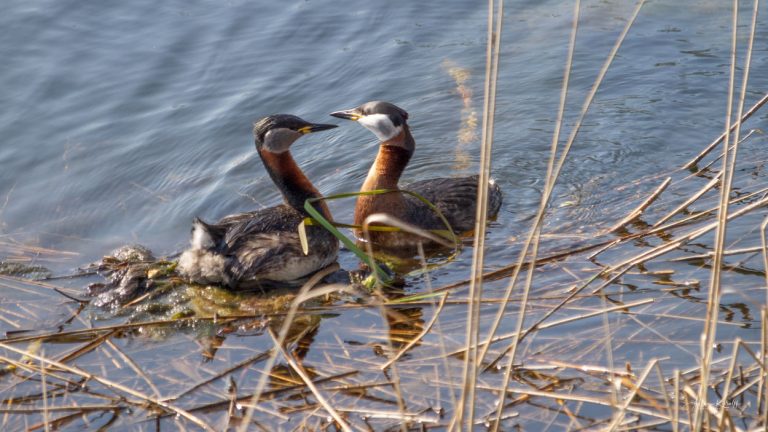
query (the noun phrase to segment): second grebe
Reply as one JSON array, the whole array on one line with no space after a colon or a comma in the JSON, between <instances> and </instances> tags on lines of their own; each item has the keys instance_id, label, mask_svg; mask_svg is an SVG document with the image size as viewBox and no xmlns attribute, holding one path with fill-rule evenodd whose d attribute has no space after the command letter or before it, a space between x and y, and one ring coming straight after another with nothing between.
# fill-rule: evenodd
<instances>
[{"instance_id":1,"label":"second grebe","mask_svg":"<svg viewBox=\"0 0 768 432\"><path fill-rule=\"evenodd\" d=\"M299 168L289 152L290 145L303 135L338 127L330 124L313 124L292 115L279 114L266 117L255 123L254 132L257 151L268 173L283 195L284 204L252 212L230 215L211 225L195 217L192 228L191 245L180 257L178 267L180 274L193 282L203 284L220 284L232 288L246 289L261 286L268 286L278 282L289 282L298 280L334 262L338 251L338 241L330 232L319 226L307 226L306 230L309 246L309 254L304 256L296 228L308 214L304 209L304 203L308 199L322 196ZM331 220L329 209L323 201L313 204L325 218Z\"/></svg>"},{"instance_id":2,"label":"second grebe","mask_svg":"<svg viewBox=\"0 0 768 432\"><path fill-rule=\"evenodd\" d=\"M356 121L374 133L380 141L378 154L361 189L362 192L380 189L399 189L399 180L415 149L415 142L407 124L408 112L388 102L373 101L348 110L333 112L332 116ZM477 197L478 175L458 178L436 178L411 183L401 188L419 194L434 204L446 218L456 234L474 229ZM355 210L355 224L362 224L366 217L375 213L386 213L424 229L446 229L438 216L421 201L409 195L397 193L362 195L358 197ZM386 247L410 246L423 239L403 233L379 232L371 231L371 241ZM491 179L488 194L488 215L493 218L501 208L502 196L499 186Z\"/></svg>"}]
</instances>

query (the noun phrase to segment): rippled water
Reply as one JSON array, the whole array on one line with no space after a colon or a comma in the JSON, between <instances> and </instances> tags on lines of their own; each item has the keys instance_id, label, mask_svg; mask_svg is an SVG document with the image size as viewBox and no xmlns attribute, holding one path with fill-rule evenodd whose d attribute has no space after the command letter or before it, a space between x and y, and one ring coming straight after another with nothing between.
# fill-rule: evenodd
<instances>
[{"instance_id":1,"label":"rippled water","mask_svg":"<svg viewBox=\"0 0 768 432\"><path fill-rule=\"evenodd\" d=\"M377 99L392 101L408 111L418 149L403 179L416 180L437 176L471 174L477 170L485 58L486 4L462 1L425 2L400 0L383 2L308 0L285 2L251 1L29 1L9 0L0 16L0 102L0 235L15 242L76 253L76 257L47 264L57 273L67 273L125 243L138 242L163 255L185 247L194 215L213 220L228 214L273 205L280 199L253 150L252 121L270 113L293 113L314 122L339 123L339 128L303 139L293 149L295 158L323 194L357 191L376 153L375 137L359 126L331 118L327 113ZM731 6L721 1L676 2L654 1L646 3L611 67L577 137L558 184L545 231L557 235L550 245L578 244L621 218L658 183L635 183L674 170L723 131L728 88ZM556 116L571 24L572 4L558 1L518 1L506 3L492 163L493 174L506 194L502 212L490 230L487 263L490 270L511 263L538 205ZM635 5L621 1L588 1L583 5L567 105L565 134L569 133L593 81ZM765 6L761 6L747 105L755 102L768 88ZM459 260L433 273L435 286L466 278L471 250L465 250ZM766 139L758 133L741 152L746 159L763 160ZM351 221L352 200L332 203L336 220ZM748 9L744 6L739 46L745 47ZM735 236L747 236L755 226L734 224ZM347 252L340 261L349 270L358 264ZM751 127L765 127L765 112L752 119ZM680 198L694 189L675 190ZM367 318L348 314L350 321Z\"/></svg>"},{"instance_id":2,"label":"rippled water","mask_svg":"<svg viewBox=\"0 0 768 432\"><path fill-rule=\"evenodd\" d=\"M374 99L390 100L409 110L418 148L406 178L415 180L443 174L450 167L458 175L476 171L477 139L457 146L463 113L481 115L486 9L469 2L443 2L437 7L419 2L361 2L313 1L292 2L80 2L10 2L0 22L4 29L0 49L8 67L0 69L0 96L6 109L1 113L0 186L2 233L21 236L42 246L79 252L86 263L127 242L139 242L165 254L184 247L193 215L214 219L227 214L275 204L280 199L256 157L250 131L253 120L270 113L289 112L317 121L334 122L326 113ZM603 193L626 181L676 166L722 129L727 83L729 37L727 8L718 2L697 2L685 8L654 1L643 9L596 99L563 174L558 201L580 201L600 192L600 203L623 200ZM554 1L508 4L499 82L493 169L507 200L491 241L502 242L526 229L519 224L533 213L538 199L555 117L571 19L571 8ZM295 147L295 157L318 187L327 194L357 190L376 151L372 134L349 122L338 129L308 138ZM583 9L568 106L571 122L632 7L623 2L587 3ZM602 210L573 212L586 225L604 221ZM758 43L752 71L763 70L767 60L764 47ZM350 220L351 201L334 206L336 218ZM754 94L766 86L765 74L752 74ZM465 101L457 90L458 78L471 94Z\"/></svg>"}]
</instances>

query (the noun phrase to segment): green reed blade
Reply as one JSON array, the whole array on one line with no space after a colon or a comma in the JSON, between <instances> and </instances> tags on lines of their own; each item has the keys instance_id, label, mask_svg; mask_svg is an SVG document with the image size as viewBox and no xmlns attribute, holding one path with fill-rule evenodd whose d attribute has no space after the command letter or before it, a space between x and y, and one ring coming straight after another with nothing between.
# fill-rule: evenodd
<instances>
[{"instance_id":1,"label":"green reed blade","mask_svg":"<svg viewBox=\"0 0 768 432\"><path fill-rule=\"evenodd\" d=\"M374 259L370 257L363 251L357 247L353 241L343 234L326 219L314 207L312 203L323 198L313 198L305 201L304 207L311 217L327 230L333 234L338 239L362 261L368 265L378 276L383 283L388 285L392 282L392 278L382 269L376 263Z\"/></svg>"}]
</instances>

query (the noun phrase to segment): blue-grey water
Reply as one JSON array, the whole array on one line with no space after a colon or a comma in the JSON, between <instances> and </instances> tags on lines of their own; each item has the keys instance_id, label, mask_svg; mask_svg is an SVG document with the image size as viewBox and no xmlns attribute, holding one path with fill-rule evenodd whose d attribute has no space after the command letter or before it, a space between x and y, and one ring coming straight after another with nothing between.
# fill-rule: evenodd
<instances>
[{"instance_id":1,"label":"blue-grey water","mask_svg":"<svg viewBox=\"0 0 768 432\"><path fill-rule=\"evenodd\" d=\"M78 252L86 263L127 242L140 242L159 252L171 253L185 245L192 216L210 218L278 203L279 197L255 155L251 127L254 120L271 113L293 113L317 122L338 122L327 113L377 99L392 101L409 111L418 150L405 177L415 180L439 175L472 173L477 169L479 128L470 144L457 146L463 102L449 68L466 70L470 109L481 115L486 33L486 5L454 1L435 5L419 2L309 2L93 2L61 1L8 2L2 18L0 92L3 109L0 115L0 197L3 234L22 237L46 247ZM677 165L722 131L727 87L730 19L726 5L695 2L682 9L676 3L652 2L646 5L598 94L561 179L563 196L598 182L603 189ZM495 239L518 233L538 202L555 118L570 29L572 6L558 2L516 2L508 5L498 92L493 172L505 191L506 203ZM376 151L374 136L355 124L340 122L341 128L302 140L294 148L295 157L323 194L357 190ZM586 3L583 9L568 108L572 120L633 5L616 2ZM766 87L764 46L758 42L752 67L752 101ZM334 206L336 218L350 220L351 201Z\"/></svg>"},{"instance_id":2,"label":"blue-grey water","mask_svg":"<svg viewBox=\"0 0 768 432\"><path fill-rule=\"evenodd\" d=\"M275 205L281 200L254 151L252 122L271 113L293 113L310 121L339 124L339 128L302 139L292 149L295 158L324 195L358 190L376 153L375 137L358 125L329 117L328 113L372 100L388 100L408 110L418 150L403 178L410 180L474 174L478 168L485 60L487 10L484 2L302 0L298 1L146 1L5 0L0 21L0 195L0 241L76 253L44 263L59 275L69 273L127 243L142 243L161 255L177 252L186 245L193 216L213 220L231 213ZM545 228L545 240L561 248L582 243L623 217L662 180L645 181L675 170L725 129L731 38L730 1L647 1L613 62L578 135L560 177ZM516 1L506 2L491 171L505 193L503 211L489 229L487 267L492 269L513 263L539 204L554 128L572 20L572 3L560 1ZM633 2L609 0L583 3L568 96L563 138L567 136L606 57L633 10ZM747 97L748 107L768 91L768 11L761 5ZM755 133L741 150L748 182L761 183L766 137ZM433 287L468 277L470 247L457 260L433 273ZM739 29L739 74L744 60L751 5L743 1ZM665 197L667 211L707 180L680 186ZM753 222L731 227L733 240L760 239ZM337 221L350 222L353 200L334 202L331 207ZM563 284L586 266L580 264L563 271L548 269L553 284ZM744 128L765 128L766 113L760 111ZM352 270L358 265L352 254L342 252L341 265ZM344 319L380 322L363 314L347 313ZM602 325L597 320L575 325L576 332ZM735 321L753 321L758 313L737 315ZM700 330L698 324L682 333L689 339ZM318 340L330 339L328 327L322 327ZM499 297L504 283L490 286Z\"/></svg>"}]
</instances>

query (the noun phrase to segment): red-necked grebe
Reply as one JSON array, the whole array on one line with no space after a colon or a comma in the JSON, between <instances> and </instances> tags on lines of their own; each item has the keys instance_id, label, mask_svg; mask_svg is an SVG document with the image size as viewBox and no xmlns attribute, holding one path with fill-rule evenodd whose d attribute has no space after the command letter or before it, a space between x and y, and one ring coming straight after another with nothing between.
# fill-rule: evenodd
<instances>
[{"instance_id":1,"label":"red-necked grebe","mask_svg":"<svg viewBox=\"0 0 768 432\"><path fill-rule=\"evenodd\" d=\"M305 200L322 196L296 164L289 151L291 145L303 135L337 127L336 125L310 123L296 116L281 114L268 116L255 123L254 133L257 151L268 173L283 195L284 204L252 212L230 215L213 224L208 224L196 217L193 223L190 248L183 252L179 260L178 269L181 275L195 283L224 285L231 288L244 289L298 280L334 262L338 251L338 241L331 233L319 226L307 226L309 255L303 254L297 230L298 226L308 215L304 209ZM331 220L330 211L323 201L313 204L326 219Z\"/></svg>"},{"instance_id":2,"label":"red-necked grebe","mask_svg":"<svg viewBox=\"0 0 768 432\"><path fill-rule=\"evenodd\" d=\"M407 124L408 112L388 102L373 101L348 110L333 112L331 116L356 121L376 135L380 142L378 154L361 189L362 192L380 189L400 189L399 180L415 149L415 142ZM416 192L431 202L441 211L457 234L472 230L475 222L478 180L477 175L468 177L427 179L406 185L401 188ZM355 224L362 224L366 217L375 213L386 213L424 229L446 229L438 216L421 201L409 195L400 193L362 195L358 197L355 210ZM371 231L371 241L384 247L396 247L409 246L423 240L409 234ZM488 186L488 215L493 218L501 207L502 195L499 187L492 179Z\"/></svg>"}]
</instances>

